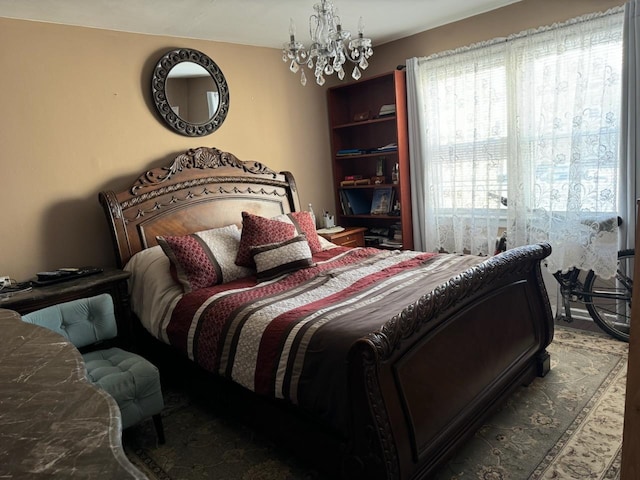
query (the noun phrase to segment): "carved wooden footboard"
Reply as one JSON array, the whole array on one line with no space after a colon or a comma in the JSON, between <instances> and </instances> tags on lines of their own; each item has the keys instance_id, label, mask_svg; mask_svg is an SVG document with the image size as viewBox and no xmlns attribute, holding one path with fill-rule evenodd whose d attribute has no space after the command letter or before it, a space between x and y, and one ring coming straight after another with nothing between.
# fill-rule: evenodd
<instances>
[{"instance_id":1,"label":"carved wooden footboard","mask_svg":"<svg viewBox=\"0 0 640 480\"><path fill-rule=\"evenodd\" d=\"M545 349L553 337L553 319L540 271L540 261L552 251L548 245L535 245L511 250L451 279L447 284L429 293L388 322L381 331L372 334L353 345L350 361L353 425L349 453L345 460L344 478L391 479L424 478L452 454L457 447L476 430L500 402L519 385L528 383L537 375L543 375L549 370L549 359Z\"/></svg>"},{"instance_id":2,"label":"carved wooden footboard","mask_svg":"<svg viewBox=\"0 0 640 480\"><path fill-rule=\"evenodd\" d=\"M190 367L196 377L204 377L217 397L233 407L245 420L262 427L287 446L331 473L332 478L357 479L425 479L467 439L514 388L546 373L550 364L545 349L553 337L553 319L540 271L540 261L550 253L550 246L543 244L512 249L458 275L405 308L379 330L354 343L349 354L349 397L350 423L344 429L348 434L336 432L288 404L252 394L232 383ZM142 173L135 182L118 193L107 191L99 194L114 242L117 265L122 266L138 252L157 244L156 235L182 235L239 221L242 209L267 216L299 210L300 204L292 174L275 172L258 162L242 162L230 153L203 147L178 155L171 164ZM148 341L163 352L157 359L167 359L170 347L153 340Z\"/></svg>"}]
</instances>

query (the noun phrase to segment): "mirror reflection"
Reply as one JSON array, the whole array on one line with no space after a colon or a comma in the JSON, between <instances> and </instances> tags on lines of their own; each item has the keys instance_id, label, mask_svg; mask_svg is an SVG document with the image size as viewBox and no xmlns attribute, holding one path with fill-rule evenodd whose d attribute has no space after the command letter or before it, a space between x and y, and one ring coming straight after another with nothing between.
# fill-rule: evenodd
<instances>
[{"instance_id":1,"label":"mirror reflection","mask_svg":"<svg viewBox=\"0 0 640 480\"><path fill-rule=\"evenodd\" d=\"M174 113L187 122L195 124L205 123L213 118L219 107L219 94L216 83L207 71L201 66L192 62L184 62L178 64L171 69L167 77L166 86L166 94L167 100Z\"/></svg>"},{"instance_id":2,"label":"mirror reflection","mask_svg":"<svg viewBox=\"0 0 640 480\"><path fill-rule=\"evenodd\" d=\"M169 127L184 135L191 136L202 136L210 134L220 126L226 117L229 106L229 91L226 80L219 68L208 56L196 50L188 49L178 49L166 53L158 62L155 68L152 80L152 93L154 102L158 111Z\"/></svg>"}]
</instances>

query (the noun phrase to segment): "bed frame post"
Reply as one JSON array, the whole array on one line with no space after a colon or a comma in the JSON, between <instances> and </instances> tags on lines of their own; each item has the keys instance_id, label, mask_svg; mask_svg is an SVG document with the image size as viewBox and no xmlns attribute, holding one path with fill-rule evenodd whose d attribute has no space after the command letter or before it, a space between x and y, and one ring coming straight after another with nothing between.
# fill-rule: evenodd
<instances>
[{"instance_id":1,"label":"bed frame post","mask_svg":"<svg viewBox=\"0 0 640 480\"><path fill-rule=\"evenodd\" d=\"M349 388L351 417L350 422L350 430L352 434L347 451L342 462L342 478L347 479L378 480L391 480L400 478L399 460L387 410L385 405L379 374L380 361L378 349L370 338L363 338L354 344L349 352Z\"/></svg>"},{"instance_id":2,"label":"bed frame post","mask_svg":"<svg viewBox=\"0 0 640 480\"><path fill-rule=\"evenodd\" d=\"M545 377L549 372L551 368L550 361L550 357L549 353L545 349L537 354L537 375L540 377Z\"/></svg>"},{"instance_id":3,"label":"bed frame post","mask_svg":"<svg viewBox=\"0 0 640 480\"><path fill-rule=\"evenodd\" d=\"M99 201L103 208L108 224L115 256L117 269L124 266L122 263L123 254L122 253L124 249L129 248L126 239L128 238L121 205L118 201L114 192L110 191L104 191L99 193Z\"/></svg>"}]
</instances>

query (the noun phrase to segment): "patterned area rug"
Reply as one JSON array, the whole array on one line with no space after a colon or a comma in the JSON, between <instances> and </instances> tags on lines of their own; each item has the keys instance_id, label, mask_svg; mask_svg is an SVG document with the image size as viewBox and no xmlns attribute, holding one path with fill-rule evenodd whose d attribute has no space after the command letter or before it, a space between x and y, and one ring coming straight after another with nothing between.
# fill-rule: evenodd
<instances>
[{"instance_id":1,"label":"patterned area rug","mask_svg":"<svg viewBox=\"0 0 640 480\"><path fill-rule=\"evenodd\" d=\"M582 331L556 326L555 339L548 349L551 354L551 372L544 378L535 379L533 383L516 391L505 404L436 475L436 480L484 480L619 479L619 474L625 391L627 345L600 334ZM125 432L124 441L125 451L130 460L152 480L205 479L228 480L328 480L309 466L301 463L264 437L183 393L167 389L165 410L163 417L167 441L165 445L157 445L152 423L145 422Z\"/></svg>"}]
</instances>

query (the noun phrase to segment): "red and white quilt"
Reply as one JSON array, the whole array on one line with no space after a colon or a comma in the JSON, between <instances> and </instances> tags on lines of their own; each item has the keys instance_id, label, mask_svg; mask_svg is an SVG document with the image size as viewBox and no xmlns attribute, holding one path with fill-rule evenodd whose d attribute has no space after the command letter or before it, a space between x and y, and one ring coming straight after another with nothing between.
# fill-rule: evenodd
<instances>
[{"instance_id":1,"label":"red and white quilt","mask_svg":"<svg viewBox=\"0 0 640 480\"><path fill-rule=\"evenodd\" d=\"M254 276L184 294L175 305L164 333L173 345L206 370L228 378L259 394L280 398L340 422L339 404L345 398L347 382L345 365L349 348L356 340L377 329L403 309L453 276L482 261L482 257L423 253L410 251L388 251L371 248L348 249L340 247L323 251L314 255L315 266L302 269L269 282L257 283Z\"/></svg>"}]
</instances>

